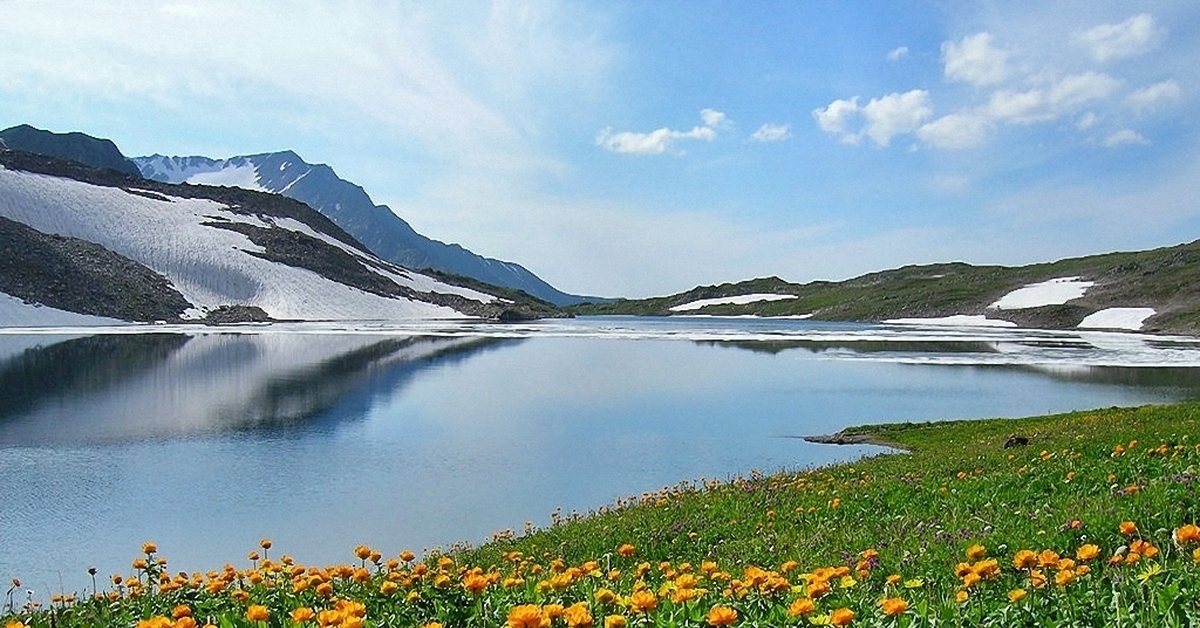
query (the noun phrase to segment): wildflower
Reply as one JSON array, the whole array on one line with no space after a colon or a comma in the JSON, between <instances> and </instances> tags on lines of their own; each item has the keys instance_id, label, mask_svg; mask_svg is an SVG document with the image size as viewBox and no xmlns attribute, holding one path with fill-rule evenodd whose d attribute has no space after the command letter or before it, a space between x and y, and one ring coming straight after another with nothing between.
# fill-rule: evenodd
<instances>
[{"instance_id":1,"label":"wildflower","mask_svg":"<svg viewBox=\"0 0 1200 628\"><path fill-rule=\"evenodd\" d=\"M604 628L626 628L628 625L628 620L624 616L615 614L613 615L608 615L605 619Z\"/></svg>"},{"instance_id":2,"label":"wildflower","mask_svg":"<svg viewBox=\"0 0 1200 628\"><path fill-rule=\"evenodd\" d=\"M562 617L570 628L589 628L594 625L594 619L585 602L578 602L563 610Z\"/></svg>"},{"instance_id":3,"label":"wildflower","mask_svg":"<svg viewBox=\"0 0 1200 628\"><path fill-rule=\"evenodd\" d=\"M1009 590L1007 595L1008 599L1011 603L1015 604L1026 598L1027 592L1023 589L1017 589Z\"/></svg>"},{"instance_id":4,"label":"wildflower","mask_svg":"<svg viewBox=\"0 0 1200 628\"><path fill-rule=\"evenodd\" d=\"M654 610L657 606L658 602L657 598L653 592L646 590L635 591L631 596L629 604L632 612L637 613L648 613Z\"/></svg>"},{"instance_id":5,"label":"wildflower","mask_svg":"<svg viewBox=\"0 0 1200 628\"><path fill-rule=\"evenodd\" d=\"M399 556L400 560L407 563L411 562L415 559L415 555L412 551L407 550L400 552Z\"/></svg>"},{"instance_id":6,"label":"wildflower","mask_svg":"<svg viewBox=\"0 0 1200 628\"><path fill-rule=\"evenodd\" d=\"M491 583L488 577L478 573L470 573L463 578L463 586L465 590L472 594L477 595L482 594L488 587Z\"/></svg>"},{"instance_id":7,"label":"wildflower","mask_svg":"<svg viewBox=\"0 0 1200 628\"><path fill-rule=\"evenodd\" d=\"M956 593L955 598L956 602L960 604L965 603L969 598L968 592L964 590L961 590Z\"/></svg>"},{"instance_id":8,"label":"wildflower","mask_svg":"<svg viewBox=\"0 0 1200 628\"><path fill-rule=\"evenodd\" d=\"M1030 550L1018 550L1013 559L1013 563L1014 567L1020 570L1030 569L1037 564L1037 554Z\"/></svg>"},{"instance_id":9,"label":"wildflower","mask_svg":"<svg viewBox=\"0 0 1200 628\"><path fill-rule=\"evenodd\" d=\"M423 625L421 628L444 628L440 622L431 622Z\"/></svg>"},{"instance_id":10,"label":"wildflower","mask_svg":"<svg viewBox=\"0 0 1200 628\"><path fill-rule=\"evenodd\" d=\"M829 504L830 508L835 509L840 508L842 501L840 498L833 498Z\"/></svg>"},{"instance_id":11,"label":"wildflower","mask_svg":"<svg viewBox=\"0 0 1200 628\"><path fill-rule=\"evenodd\" d=\"M291 611L290 616L294 623L303 623L311 620L315 617L315 613L313 609L309 607L300 607Z\"/></svg>"},{"instance_id":12,"label":"wildflower","mask_svg":"<svg viewBox=\"0 0 1200 628\"><path fill-rule=\"evenodd\" d=\"M1139 531L1136 524L1131 521L1124 521L1119 524L1119 529L1120 533L1126 536L1131 536Z\"/></svg>"},{"instance_id":13,"label":"wildflower","mask_svg":"<svg viewBox=\"0 0 1200 628\"><path fill-rule=\"evenodd\" d=\"M908 602L901 598L887 598L882 600L881 600L879 604L885 615L892 616L903 614L908 608Z\"/></svg>"},{"instance_id":14,"label":"wildflower","mask_svg":"<svg viewBox=\"0 0 1200 628\"><path fill-rule=\"evenodd\" d=\"M907 589L915 589L923 587L924 583L924 580L919 578L915 578L904 581L903 586Z\"/></svg>"},{"instance_id":15,"label":"wildflower","mask_svg":"<svg viewBox=\"0 0 1200 628\"><path fill-rule=\"evenodd\" d=\"M1194 524L1188 524L1174 530L1173 535L1175 542L1181 545L1191 542L1200 542L1200 527Z\"/></svg>"},{"instance_id":16,"label":"wildflower","mask_svg":"<svg viewBox=\"0 0 1200 628\"><path fill-rule=\"evenodd\" d=\"M850 624L855 618L855 613L848 608L843 607L835 610L830 614L829 621L831 625L838 626L845 626Z\"/></svg>"},{"instance_id":17,"label":"wildflower","mask_svg":"<svg viewBox=\"0 0 1200 628\"><path fill-rule=\"evenodd\" d=\"M155 553L159 550L155 542L147 542L142 545L142 552L145 554L150 555Z\"/></svg>"},{"instance_id":18,"label":"wildflower","mask_svg":"<svg viewBox=\"0 0 1200 628\"><path fill-rule=\"evenodd\" d=\"M792 602L787 611L789 616L796 617L802 616L811 613L815 610L815 604L812 599L801 597L803 598L798 598Z\"/></svg>"},{"instance_id":19,"label":"wildflower","mask_svg":"<svg viewBox=\"0 0 1200 628\"><path fill-rule=\"evenodd\" d=\"M601 588L595 592L594 599L601 604L612 604L619 598L615 591L605 588Z\"/></svg>"},{"instance_id":20,"label":"wildflower","mask_svg":"<svg viewBox=\"0 0 1200 628\"><path fill-rule=\"evenodd\" d=\"M542 610L538 605L532 604L527 604L514 607L509 613L507 617L507 625L511 628L541 628L544 617Z\"/></svg>"},{"instance_id":21,"label":"wildflower","mask_svg":"<svg viewBox=\"0 0 1200 628\"><path fill-rule=\"evenodd\" d=\"M893 586L901 582L902 578L899 574L892 574L887 576L886 580L886 584Z\"/></svg>"},{"instance_id":22,"label":"wildflower","mask_svg":"<svg viewBox=\"0 0 1200 628\"><path fill-rule=\"evenodd\" d=\"M1200 547L1199 547L1194 550L1192 554L1193 560L1196 563L1200 563Z\"/></svg>"},{"instance_id":23,"label":"wildflower","mask_svg":"<svg viewBox=\"0 0 1200 628\"><path fill-rule=\"evenodd\" d=\"M712 607L706 615L706 622L712 626L727 626L736 622L738 618L738 614L736 610L730 607L718 605Z\"/></svg>"},{"instance_id":24,"label":"wildflower","mask_svg":"<svg viewBox=\"0 0 1200 628\"><path fill-rule=\"evenodd\" d=\"M172 611L172 618L179 619L183 617L189 617L192 615L192 611L190 607L184 604L181 604L174 607Z\"/></svg>"},{"instance_id":25,"label":"wildflower","mask_svg":"<svg viewBox=\"0 0 1200 628\"><path fill-rule=\"evenodd\" d=\"M632 544L625 543L618 547L617 552L620 556L625 557L630 557L635 553L636 549Z\"/></svg>"},{"instance_id":26,"label":"wildflower","mask_svg":"<svg viewBox=\"0 0 1200 628\"><path fill-rule=\"evenodd\" d=\"M1055 577L1055 581L1058 586L1064 587L1073 583L1076 578L1075 572L1071 569L1064 569L1057 572Z\"/></svg>"},{"instance_id":27,"label":"wildflower","mask_svg":"<svg viewBox=\"0 0 1200 628\"><path fill-rule=\"evenodd\" d=\"M264 622L268 620L270 613L267 607L262 605L251 605L247 610L245 615L247 620L253 622Z\"/></svg>"},{"instance_id":28,"label":"wildflower","mask_svg":"<svg viewBox=\"0 0 1200 628\"><path fill-rule=\"evenodd\" d=\"M1163 572L1163 567L1157 563L1152 563L1145 569L1139 573L1137 577L1140 583L1144 585L1153 577Z\"/></svg>"},{"instance_id":29,"label":"wildflower","mask_svg":"<svg viewBox=\"0 0 1200 628\"><path fill-rule=\"evenodd\" d=\"M987 550L982 544L974 544L966 550L966 557L971 561L981 561L987 554Z\"/></svg>"},{"instance_id":30,"label":"wildflower","mask_svg":"<svg viewBox=\"0 0 1200 628\"><path fill-rule=\"evenodd\" d=\"M1080 561L1088 561L1093 560L1099 556L1100 548L1094 544L1086 544L1077 549L1076 556Z\"/></svg>"},{"instance_id":31,"label":"wildflower","mask_svg":"<svg viewBox=\"0 0 1200 628\"><path fill-rule=\"evenodd\" d=\"M1047 585L1047 580L1043 572L1035 569L1030 571L1030 579L1032 586L1039 589Z\"/></svg>"},{"instance_id":32,"label":"wildflower","mask_svg":"<svg viewBox=\"0 0 1200 628\"><path fill-rule=\"evenodd\" d=\"M384 582L380 586L380 591L382 595L388 596L392 595L399 589L399 585L392 581L389 580Z\"/></svg>"}]
</instances>

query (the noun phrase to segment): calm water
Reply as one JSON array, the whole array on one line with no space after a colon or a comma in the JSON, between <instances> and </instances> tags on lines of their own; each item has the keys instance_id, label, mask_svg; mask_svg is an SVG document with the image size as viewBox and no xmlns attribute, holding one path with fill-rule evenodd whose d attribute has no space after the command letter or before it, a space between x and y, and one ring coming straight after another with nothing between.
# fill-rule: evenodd
<instances>
[{"instance_id":1,"label":"calm water","mask_svg":"<svg viewBox=\"0 0 1200 628\"><path fill-rule=\"evenodd\" d=\"M1197 397L1200 346L1189 340L1102 334L1053 334L991 330L956 332L782 321L585 319L515 326L418 326L409 328L284 326L230 333L108 333L83 337L63 330L0 334L0 582L16 576L40 594L89 587L86 569L94 565L104 574L128 570L143 541L156 540L173 570L206 570L243 559L263 536L304 563L347 561L355 544L367 543L388 555L464 541L479 543L495 531L547 524L552 509L582 512L679 481L817 465L881 450L812 445L797 438L860 423L1020 415Z\"/></svg>"}]
</instances>

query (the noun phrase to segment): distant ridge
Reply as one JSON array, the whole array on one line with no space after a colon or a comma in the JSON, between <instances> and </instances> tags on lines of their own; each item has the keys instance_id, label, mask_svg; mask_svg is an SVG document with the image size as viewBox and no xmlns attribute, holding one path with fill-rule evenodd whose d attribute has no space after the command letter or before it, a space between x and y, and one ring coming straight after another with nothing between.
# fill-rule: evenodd
<instances>
[{"instance_id":1,"label":"distant ridge","mask_svg":"<svg viewBox=\"0 0 1200 628\"><path fill-rule=\"evenodd\" d=\"M140 177L140 171L135 163L124 156L112 140L93 137L80 132L56 133L36 128L26 124L22 124L0 131L0 142L5 148L70 160L95 168L106 168L125 174Z\"/></svg>"},{"instance_id":2,"label":"distant ridge","mask_svg":"<svg viewBox=\"0 0 1200 628\"><path fill-rule=\"evenodd\" d=\"M569 294L558 290L519 264L483 257L457 244L449 244L423 236L385 205L376 205L362 187L340 178L328 165L308 163L292 150L232 157L220 160L202 156L170 157L157 154L133 159L144 177L161 182L230 185L280 194L305 203L327 216L383 259L412 269L429 269L467 277L493 285L523 291L537 298L559 306L570 305L603 299Z\"/></svg>"}]
</instances>

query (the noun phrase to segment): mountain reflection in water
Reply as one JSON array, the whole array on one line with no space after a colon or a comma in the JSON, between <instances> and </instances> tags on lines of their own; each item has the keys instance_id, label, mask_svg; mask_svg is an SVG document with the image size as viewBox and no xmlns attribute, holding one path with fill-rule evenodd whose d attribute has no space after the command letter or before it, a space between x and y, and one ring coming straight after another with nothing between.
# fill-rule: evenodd
<instances>
[{"instance_id":1,"label":"mountain reflection in water","mask_svg":"<svg viewBox=\"0 0 1200 628\"><path fill-rule=\"evenodd\" d=\"M209 334L194 336L179 334L132 334L83 337L26 349L0 362L0 445L25 445L138 441L238 431L283 429L298 422L356 417L354 411L329 415L324 412L350 395L368 405L372 383L391 391L420 369L454 360L494 345L521 341L480 338L381 337L368 335Z\"/></svg>"}]
</instances>

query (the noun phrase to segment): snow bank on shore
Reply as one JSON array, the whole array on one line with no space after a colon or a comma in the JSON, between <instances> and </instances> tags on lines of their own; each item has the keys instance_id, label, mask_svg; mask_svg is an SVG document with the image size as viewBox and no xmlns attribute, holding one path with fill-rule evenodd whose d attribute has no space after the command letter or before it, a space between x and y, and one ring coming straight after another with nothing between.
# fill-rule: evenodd
<instances>
[{"instance_id":1,"label":"snow bank on shore","mask_svg":"<svg viewBox=\"0 0 1200 628\"><path fill-rule=\"evenodd\" d=\"M1080 280L1078 276L1051 279L1040 283L1030 284L1009 293L990 305L988 309L1009 310L1024 309L1040 307L1051 305L1061 305L1073 299L1082 297L1096 282Z\"/></svg>"},{"instance_id":2,"label":"snow bank on shore","mask_svg":"<svg viewBox=\"0 0 1200 628\"><path fill-rule=\"evenodd\" d=\"M773 301L786 300L798 298L794 295L772 294L751 294L743 295L703 299L671 307L669 311L691 311L698 310L711 305L738 304L745 304L763 301Z\"/></svg>"},{"instance_id":3,"label":"snow bank on shore","mask_svg":"<svg viewBox=\"0 0 1200 628\"><path fill-rule=\"evenodd\" d=\"M1081 329L1113 329L1137 331L1143 327L1145 321L1157 312L1152 308L1144 307L1115 307L1098 311L1087 316L1076 326Z\"/></svg>"}]
</instances>

